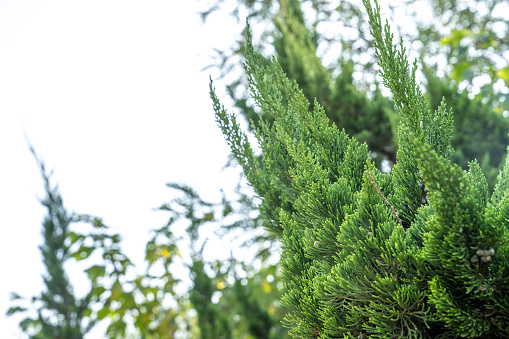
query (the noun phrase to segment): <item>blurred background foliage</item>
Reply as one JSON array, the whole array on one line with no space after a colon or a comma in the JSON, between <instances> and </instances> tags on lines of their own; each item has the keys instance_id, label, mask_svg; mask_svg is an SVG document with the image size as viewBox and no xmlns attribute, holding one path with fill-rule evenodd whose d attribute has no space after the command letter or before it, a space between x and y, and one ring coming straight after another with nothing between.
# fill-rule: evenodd
<instances>
[{"instance_id":1,"label":"blurred background foliage","mask_svg":"<svg viewBox=\"0 0 509 339\"><path fill-rule=\"evenodd\" d=\"M289 337L280 322L285 312L280 306L279 235L265 230L257 199L242 179L234 192L223 192L221 202L204 201L196 190L183 184L167 184L176 197L158 209L169 214L168 223L153 231L153 236L146 246L146 269L139 273L120 248L120 235L111 233L99 218L66 212L57 188L52 186L43 163L38 160L46 190L46 198L41 201L48 211L43 227L44 243L40 249L47 272L44 279L47 289L29 300L13 293L13 304L8 314L22 312L28 316L19 325L32 338L81 338L102 319L110 319L107 334L110 338L282 338ZM361 1L283 0L204 0L199 13L205 25L211 16L228 11L243 25L246 16L255 35L255 47L268 61L272 55L276 56L287 75L296 81L310 102L315 98L324 108L331 122L368 145L371 155L378 167L387 172L394 166L397 143L395 138L398 121L388 92L381 86L367 21ZM506 154L509 126L509 43L509 5L503 0L477 1L401 0L384 2L383 14L408 48L408 53L422 65L419 75L431 107L436 109L443 96L454 115L453 160L465 169L469 160L478 159L491 189ZM210 67L216 70L238 114L254 125L258 124L258 113L249 95L243 70L244 37L240 35L228 50L214 50ZM233 255L226 261L208 261L204 254L210 229L231 248L241 248L251 255L241 261ZM91 286L83 299L76 296L66 272L66 262L91 262L85 272ZM174 264L187 267L191 284L183 290L175 287L186 283L172 273ZM187 242L175 236L175 228L186 228ZM188 261L183 258L183 253L190 253ZM226 166L237 166L231 159Z\"/></svg>"}]
</instances>

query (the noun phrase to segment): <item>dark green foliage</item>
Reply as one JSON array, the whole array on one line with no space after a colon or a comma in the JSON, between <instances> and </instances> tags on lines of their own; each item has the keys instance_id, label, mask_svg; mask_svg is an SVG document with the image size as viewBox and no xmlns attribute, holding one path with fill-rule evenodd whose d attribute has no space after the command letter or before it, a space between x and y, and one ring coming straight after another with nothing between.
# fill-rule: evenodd
<instances>
[{"instance_id":1,"label":"dark green foliage","mask_svg":"<svg viewBox=\"0 0 509 339\"><path fill-rule=\"evenodd\" d=\"M205 271L205 266L203 261L195 258L191 268L191 273L194 284L193 288L189 291L189 299L197 313L197 321L200 332L200 338L210 338L214 339L225 338L242 338L246 337L263 339L288 337L279 323L279 315L274 314L275 307L267 304L267 300L272 304L276 288L274 284L268 282L266 273L270 272L274 273L274 268L257 272L256 277L245 279L236 278L234 283L230 284L226 281L233 268L239 268L232 260L226 274L220 272L226 267L225 263L214 263L208 267L216 274L211 278ZM214 299L214 293L220 293L220 298Z\"/></svg>"},{"instance_id":2,"label":"dark green foliage","mask_svg":"<svg viewBox=\"0 0 509 339\"><path fill-rule=\"evenodd\" d=\"M159 209L171 213L168 223L155 231L146 246L145 259L148 266L142 274L133 274L130 260L121 252L119 234L111 234L100 219L84 215L69 214L63 206L62 199L57 190L51 186L43 164L39 161L48 197L42 202L49 210L43 225L44 243L41 249L48 272L44 281L47 287L40 297L31 298L35 305L24 306L27 302L18 295L12 294L16 303L8 311L8 315L33 309L40 315L35 318L28 317L19 324L23 331L35 338L81 338L101 320L106 319L110 321L106 334L110 339L134 335L141 338L152 339L173 337L178 330L193 338L201 334L205 338L241 337L251 335L260 338L283 338L287 336L280 323L284 313L276 300L281 296L277 288L280 279L275 266L268 264L268 259L278 251L274 241L274 235L263 233L244 239L243 245L257 248L257 258L263 262L263 268L256 272L247 264L234 264L242 272L253 276L245 280L248 284L240 284L243 280L230 273L235 269L230 268L224 273L225 264L210 265L197 258L189 268L194 282L194 288L184 295L176 293L174 289L179 280L174 277L170 267L182 260L173 229L176 224L185 221L189 223L186 230L190 240L192 253L198 253L196 245L200 239L199 230L219 223L222 227L218 235L228 235L230 230L246 229L255 230L260 227L252 192L238 192L235 201L228 200L224 194L221 203L212 203L202 200L197 192L185 185L168 184L181 195ZM85 298L76 298L63 265L74 260L81 261L92 260L92 265L84 270L90 280L91 288ZM211 304L211 297L214 292L222 292L219 304ZM205 272L205 266L210 268L211 278ZM226 283L227 277L234 278L233 283ZM197 315L190 311L195 308Z\"/></svg>"},{"instance_id":3,"label":"dark green foliage","mask_svg":"<svg viewBox=\"0 0 509 339\"><path fill-rule=\"evenodd\" d=\"M470 163L468 173L442 158L425 146L418 145L419 165L422 172L423 179L430 191L430 204L435 212L427 223L427 232L424 241L424 250L422 254L435 273L429 283L430 292L429 297L430 302L436 309L437 318L445 322L447 327L456 335L473 338L484 337L506 337L509 333L508 321L507 294L508 283L507 278L508 263L507 250L509 234L505 218L507 199L489 201L486 180L476 161Z\"/></svg>"},{"instance_id":4,"label":"dark green foliage","mask_svg":"<svg viewBox=\"0 0 509 339\"><path fill-rule=\"evenodd\" d=\"M394 22L396 31L420 57L423 63L429 66L440 64L440 69L451 79L466 86L471 95L475 93L473 83L480 78L484 84L477 97L482 97L500 113L509 109L509 102L506 98L509 84L509 68L507 54L508 45L506 39L508 31L505 0L494 0L486 2L467 2L443 0L435 0L425 3L414 0L409 0L402 2L388 2L383 5L384 13ZM363 86L370 85L376 70L376 61L369 33L368 18L360 1L330 1L308 0L291 1L285 0L259 0L247 1L239 0L231 14L240 20L246 12L259 38L257 49L265 51L271 50L267 46L276 45L283 33L272 25L276 12L279 20L287 13L296 13L293 17L299 17L298 13L305 12L304 21L312 46L319 50L319 57L326 63L326 67L338 70L345 61L351 61L356 65L357 76L361 76ZM237 63L236 53L242 52L242 42L239 41L231 51L218 51L220 68L223 75L229 73ZM283 68L290 78L294 77L279 48L276 53ZM241 81L236 80L231 89L232 99L239 99ZM214 0L205 13L221 9L225 2L221 0ZM300 74L298 81L306 96L309 90L299 80L313 76ZM405 25L398 23L396 19L405 20ZM331 53L334 57L341 55L340 59L330 59ZM324 98L318 97L319 102L324 104ZM316 88L324 85L311 84ZM311 100L316 94L307 97ZM285 27L294 27L292 23ZM298 41L306 48L304 42ZM429 20L428 13L433 16ZM295 5L301 6L296 10ZM406 15L403 19L401 13ZM498 86L493 85L498 81Z\"/></svg>"},{"instance_id":5,"label":"dark green foliage","mask_svg":"<svg viewBox=\"0 0 509 339\"><path fill-rule=\"evenodd\" d=\"M194 285L190 292L190 300L197 312L198 316L198 325L200 329L200 337L203 339L228 339L232 338L232 328L229 320L232 314L221 312L217 304L212 303L212 295L216 288L213 284L212 279L208 277L204 270L203 263L195 259L191 268L192 278Z\"/></svg>"},{"instance_id":6,"label":"dark green foliage","mask_svg":"<svg viewBox=\"0 0 509 339\"><path fill-rule=\"evenodd\" d=\"M327 102L331 94L331 89L330 84L332 77L329 71L322 64L321 60L316 54L316 44L315 33L306 28L306 24L299 0L284 0L280 2L280 10L273 20L277 30L277 37L274 42L274 47L278 56L278 60L288 77L297 81L302 86L304 94L308 98L320 98L321 101Z\"/></svg>"},{"instance_id":7,"label":"dark green foliage","mask_svg":"<svg viewBox=\"0 0 509 339\"><path fill-rule=\"evenodd\" d=\"M247 331L255 338L269 338L271 329L274 325L273 320L268 313L268 310L261 308L255 297L256 295L250 290L250 286L244 287L238 278L233 286L233 290L235 297L238 301L239 305L238 310L242 313L242 317L247 321Z\"/></svg>"},{"instance_id":8,"label":"dark green foliage","mask_svg":"<svg viewBox=\"0 0 509 339\"><path fill-rule=\"evenodd\" d=\"M490 200L486 179L477 162L470 162L468 172L451 163L453 127L453 115L443 100L436 110L431 110L416 81L416 63L411 70L404 47L396 48L388 25L382 26L378 5L374 8L365 0L384 85L392 91L395 108L401 119L398 134L397 161L392 173L383 173L376 168L366 146L331 124L318 100L311 106L295 82L289 81L278 61L268 64L252 50L248 28L246 52L246 70L253 97L261 112L260 124L252 126L263 155L254 168L250 166L251 149L243 132L220 104L211 85L211 93L218 123L251 185L262 199L262 216L271 230L282 228L282 280L284 284L282 302L289 310L284 322L294 338L503 338L509 336L509 257L508 198L505 190L509 166L505 166L499 177L495 192ZM266 119L273 119L273 125L266 123Z\"/></svg>"},{"instance_id":9,"label":"dark green foliage","mask_svg":"<svg viewBox=\"0 0 509 339\"><path fill-rule=\"evenodd\" d=\"M72 221L72 218L63 207L62 199L56 190L50 187L49 179L43 171L47 198L41 202L48 210L48 214L43 223L43 235L45 242L40 248L42 255L44 264L48 271L44 278L44 282L48 289L41 294L40 299L45 305L45 309L57 311L56 313L64 315L64 321L59 321L55 323L52 320L45 317L41 311L39 314L39 320L41 327L41 331L33 337L50 338L50 337L59 338L81 338L86 331L82 326L83 312L88 306L85 300L82 306L73 293L72 288L64 269L64 263L70 259L69 249L64 243L70 231L69 226ZM87 249L84 249L84 256L88 256L91 252ZM41 164L41 170L45 169Z\"/></svg>"},{"instance_id":10,"label":"dark green foliage","mask_svg":"<svg viewBox=\"0 0 509 339\"><path fill-rule=\"evenodd\" d=\"M329 120L342 128L350 135L354 137L361 143L366 143L371 151L378 155L375 160L380 169L382 159L386 159L393 163L395 162L396 152L396 148L394 138L397 115L394 112L389 101L383 97L378 89L373 94L373 99L368 98L366 94L358 89L353 83L353 63L347 63L342 66L340 75L335 80L331 97L327 100L328 104L324 108L328 113Z\"/></svg>"}]
</instances>

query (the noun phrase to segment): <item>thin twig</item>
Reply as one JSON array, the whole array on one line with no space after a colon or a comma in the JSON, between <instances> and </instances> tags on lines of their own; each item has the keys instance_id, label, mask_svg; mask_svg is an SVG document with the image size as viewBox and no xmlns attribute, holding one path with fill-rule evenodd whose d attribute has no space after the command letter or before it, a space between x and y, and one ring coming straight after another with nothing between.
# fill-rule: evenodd
<instances>
[{"instance_id":1,"label":"thin twig","mask_svg":"<svg viewBox=\"0 0 509 339\"><path fill-rule=\"evenodd\" d=\"M376 189L378 193L382 198L389 208L391 209L392 213L398 222L401 227L403 227L402 222L394 208L387 200L382 193L371 175L370 175L369 171L366 171L367 176L368 175Z\"/></svg>"}]
</instances>

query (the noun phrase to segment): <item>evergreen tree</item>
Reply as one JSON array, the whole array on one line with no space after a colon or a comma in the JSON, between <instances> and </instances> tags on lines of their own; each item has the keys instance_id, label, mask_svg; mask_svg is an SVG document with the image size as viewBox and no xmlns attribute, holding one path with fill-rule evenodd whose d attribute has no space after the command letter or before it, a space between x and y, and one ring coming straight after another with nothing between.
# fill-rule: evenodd
<instances>
[{"instance_id":1,"label":"evergreen tree","mask_svg":"<svg viewBox=\"0 0 509 339\"><path fill-rule=\"evenodd\" d=\"M211 88L211 96L218 123L246 177L262 200L261 213L268 229L280 233L283 249L281 264L284 287L282 301L289 311L285 320L292 336L300 338L456 338L503 338L509 336L509 199L507 193L509 162L502 169L491 197L483 174L477 161L470 162L466 171L451 162L453 130L453 116L443 100L435 111L431 110L416 81L417 64L410 68L404 48L396 49L388 23L382 28L378 3L373 9L369 0L364 0L384 84L392 92L395 109L400 118L396 164L391 173L383 173L375 167L366 146L331 124L319 102L310 104L296 82L290 81L277 61L270 63L254 52L248 28L245 66L252 95L261 112L258 124L253 126L263 157L256 157L245 133L241 131L234 116L228 114Z\"/></svg>"},{"instance_id":2,"label":"evergreen tree","mask_svg":"<svg viewBox=\"0 0 509 339\"><path fill-rule=\"evenodd\" d=\"M211 278L207 276L204 270L203 261L195 259L191 268L193 282L194 286L190 293L190 300L197 312L198 318L198 323L200 330L200 338L205 339L232 339L232 330L230 322L230 318L231 314L225 312L221 312L218 305L212 302L212 298L213 294L216 289Z\"/></svg>"},{"instance_id":3,"label":"evergreen tree","mask_svg":"<svg viewBox=\"0 0 509 339\"><path fill-rule=\"evenodd\" d=\"M47 210L47 214L43 222L43 243L40 248L46 273L43 277L45 289L40 296L32 297L28 306L24 306L23 298L14 292L13 297L19 304L8 309L7 316L19 312L37 313L36 317L27 316L20 324L21 329L29 334L31 338L64 339L80 339L93 328L109 312L109 305L115 296L113 295L126 271L131 264L129 260L120 250L120 238L118 234L109 234L107 228L100 219L84 215L71 214L66 209L57 188L51 185L50 176L47 172L44 163L38 159L32 147L30 148L36 158L43 178L46 196L41 202ZM75 293L66 271L66 266L73 258L80 262L94 255L103 255L103 264L93 265L85 270L90 282L90 288L84 297L78 297ZM87 232L80 232L73 230L72 224L82 225L79 229L83 230L87 224L93 227ZM125 322L121 321L125 330Z\"/></svg>"},{"instance_id":4,"label":"evergreen tree","mask_svg":"<svg viewBox=\"0 0 509 339\"><path fill-rule=\"evenodd\" d=\"M261 20L269 29L262 34L260 48L264 50L271 50L267 45L272 45L282 69L290 79L296 80L307 99L315 98L323 107L329 120L360 141L366 143L377 168L387 171L394 165L396 157L398 114L393 110L391 101L382 96L377 84L371 87L353 79L354 70L359 74L360 56L367 60L375 60L369 56L371 40L366 34L364 14L354 3L346 1L333 10L327 2L311 1L281 0L238 2L247 7L252 21L256 18ZM427 68L427 99L431 107L437 107L444 95L454 114L455 125L451 142L455 150L451 160L468 170L468 161L477 158L486 176L490 193L494 189L497 173L504 163L505 147L508 142L509 121L503 118L492 102L484 103L487 94L470 99L468 90L460 91L446 79L438 80L435 70ZM269 186L264 199L273 201L261 205L261 211L268 229L272 230L274 235L280 236L281 229L278 222L278 200L281 195L278 188ZM335 26L346 28L339 32L341 43L341 60L326 67L317 51L321 43L322 50L337 50L337 44L318 29L319 25L333 22ZM437 56L441 54L439 46L442 36L431 26L420 25L417 38L400 30L407 40L424 43L423 51L433 51ZM254 122L253 126L259 126L259 112L250 105L248 96L239 96L242 79L238 79L228 86L228 90L241 114ZM231 54L225 53L221 62L222 72L230 71L232 65L227 65ZM372 73L373 61L362 64L364 73ZM251 223L246 220L235 225L247 231ZM483 21L498 22L497 18L490 14ZM462 12L463 19L473 18L468 10ZM274 119L270 116L264 116L265 123L271 125ZM246 47L241 43L238 51L245 56ZM342 31L353 31L356 38L346 36ZM436 16L436 20L442 22L441 15L447 15L445 10ZM456 27L461 27L462 21L455 16ZM421 53L421 59L430 62L430 57ZM271 63L268 58L260 58L263 64ZM302 6L307 6L306 20L302 10ZM341 13L340 17L332 19L336 11ZM480 124L486 128L474 128ZM452 99L461 96L461 101ZM462 77L454 76L459 82ZM417 23L419 18L413 13ZM389 161L382 166L384 159ZM271 21L274 29L270 31ZM269 235L264 238L275 239ZM236 227L225 227L230 230Z\"/></svg>"},{"instance_id":5,"label":"evergreen tree","mask_svg":"<svg viewBox=\"0 0 509 339\"><path fill-rule=\"evenodd\" d=\"M353 80L354 69L359 73L360 56L366 57L371 47L371 40L364 29L365 15L354 3L342 2L338 8L332 8L328 2L312 1L281 0L277 1L239 1L239 5L246 6L252 21L256 18L267 24L268 30L261 35L261 50L271 50L266 46L272 44L282 69L289 78L297 81L307 99L315 98L323 107L330 122L334 123L361 142L366 142L377 168L388 170L387 162L382 168L383 160L389 160L390 167L395 163L397 146L397 126L399 118L392 108L392 102L381 95L377 84L368 91L369 86ZM439 81L434 72L425 72L427 80L427 99L431 107L436 107L445 95L448 106L453 108L455 123L452 142L455 152L450 159L467 170L469 160L479 158L480 165L487 177L489 192L493 190L497 174L503 163L509 128L509 121L503 118L491 102L485 103L487 93L484 88L483 95L470 99L467 90L460 91L446 79ZM317 51L321 43L322 51L334 49L334 38L330 39L318 27L332 21L336 27L345 27L339 32L342 58L326 68ZM441 54L439 46L443 36L434 29L434 22L428 27L420 23L417 37L400 30L400 34L408 40L425 44L423 51L431 51L437 55ZM248 96L239 96L242 78L228 86L229 93L242 114L254 122L253 126L259 126L259 115L257 110L249 104ZM449 13L437 2L435 17L443 26L459 28L466 20L472 23L472 13L468 8L455 17L454 24L442 22L442 17ZM277 201L260 206L266 224L277 236L282 229L278 226L278 210L271 207L279 205ZM227 65L231 54L224 53L221 62L222 72L228 72L233 65ZM269 187L265 200L281 197L277 187ZM235 226L248 230L251 222L245 221L224 229L233 230ZM491 12L484 16L483 22L496 22L500 20ZM364 72L374 69L372 60L363 64ZM264 121L270 125L274 119L270 116L264 116ZM245 56L245 46L241 42L238 51ZM353 29L355 34L349 37L342 33ZM430 62L430 56L421 53L421 59ZM269 59L260 58L263 64L271 63ZM306 20L302 11L303 6L307 7ZM341 13L340 17L332 19L336 11ZM503 48L496 50L495 54L503 53ZM456 71L454 79L461 82ZM459 96L463 100L448 100ZM490 8L496 7L498 2L493 2ZM415 20L419 22L418 15L414 12ZM275 29L271 32L270 21ZM452 13L457 4L452 4ZM480 125L486 128L471 128ZM267 234L266 239L275 239ZM471 67L477 67L473 62Z\"/></svg>"},{"instance_id":6,"label":"evergreen tree","mask_svg":"<svg viewBox=\"0 0 509 339\"><path fill-rule=\"evenodd\" d=\"M169 185L185 193L179 213L167 204L161 208L173 212L168 224L156 231L146 247L147 272L131 280L122 277L130 264L119 248L119 235L110 236L100 219L66 213L57 190L52 188L41 164L48 197L43 203L51 215L44 225L45 242L41 248L48 271L45 280L48 290L33 300L40 303L38 318L26 318L20 326L37 338L79 338L104 317L113 319L106 335L113 338L126 334L126 321L134 324L137 338L166 338L184 327L190 335L205 338L232 337L283 338L286 334L278 322L286 313L277 306L278 266L266 263L275 241L281 239L284 250L282 261L284 302L290 312L285 318L295 337L501 337L507 334L507 245L505 192L506 164L495 187L498 170L502 167L509 123L501 114L505 96L483 87L481 94L471 100L471 86L464 91L428 71L426 101L418 90L406 64L393 61L398 52L389 44L374 43L380 59L388 50L384 82L393 92L397 114L391 101L382 96L377 84L354 82L354 72L373 73L374 57L363 63L359 57L368 55L372 48L361 10L347 0L331 11L328 2L288 0L270 1L239 1L254 11L249 15L273 22L275 29L270 35L278 63L255 54L250 42L238 50L246 56L250 82L262 114L249 105L246 97L238 98L240 79L227 88L243 115L251 119L264 154L255 156L243 135L225 115L218 114L248 178L262 200L260 217L253 216L258 206L249 195L215 204L202 201L190 187ZM453 60L450 77L458 82L488 70L492 81L509 79L506 67L495 67L493 56L506 50L503 40L489 25L501 20L492 15L502 0L489 3L489 14L480 19L470 8L454 11L449 24L454 28L445 38L433 27L419 26L417 41L423 42L422 52L436 53L437 43L451 48L446 59ZM186 301L173 290L176 281L168 269L180 252L170 228L178 219L188 219L190 238L198 239L198 230L212 223L220 223L224 232L240 229L253 233L262 221L270 231L250 240L259 247L262 269L257 271L243 263L207 263L197 258L189 268L194 282ZM71 258L81 261L102 250L105 263L87 269L92 288L86 298L76 298L62 264ZM332 42L317 27L330 20L337 9L342 15L337 22L346 31L357 30L355 38L341 34L342 59L326 67L317 52L321 44ZM70 231L71 224L84 222L95 226L92 233ZM380 173L382 159L394 163L398 162L391 174ZM316 16L303 15L303 4L310 4ZM64 307L55 301L65 299L78 308ZM469 172L462 172L444 160L448 158ZM250 275L243 280L236 275L237 267ZM462 48L466 40L473 42L474 52ZM446 12L443 6L436 6L437 19ZM163 269L160 275L149 270L159 264ZM26 309L18 305L9 309L10 314ZM432 107L440 107L434 115L429 113L426 102ZM191 307L198 313L194 320L189 317ZM219 303L212 303L212 295L220 294ZM285 76L300 85L301 94ZM216 112L223 111L214 95ZM453 115L455 123L451 133L449 123ZM472 26L479 21L482 27L478 31ZM479 157L479 165L468 161Z\"/></svg>"},{"instance_id":7,"label":"evergreen tree","mask_svg":"<svg viewBox=\"0 0 509 339\"><path fill-rule=\"evenodd\" d=\"M53 187L43 162L39 160L31 148L39 166L43 178L46 196L41 202L48 211L43 223L43 243L40 248L46 272L43 278L46 289L39 295L26 300L14 292L12 296L16 304L7 311L8 316L19 312L28 313L27 317L20 322L20 328L32 338L49 339L81 339L94 328L100 320L106 319L110 322L105 335L110 338L120 338L133 331L141 338L148 339L170 338L181 327L188 327L191 335L195 332L190 327L195 324L187 316L190 307L174 291L174 285L178 282L169 271L169 267L180 254L175 244L176 240L167 228L155 232L154 236L147 244L146 253L147 271L139 275L133 273L134 266L120 248L120 235L112 234L99 218L67 212L57 187ZM89 287L84 297L78 297L67 274L67 265L72 264L74 260L87 264L84 272L88 278ZM152 267L159 264L163 267L155 275L152 271ZM160 243L159 236L164 233L164 242Z\"/></svg>"}]
</instances>

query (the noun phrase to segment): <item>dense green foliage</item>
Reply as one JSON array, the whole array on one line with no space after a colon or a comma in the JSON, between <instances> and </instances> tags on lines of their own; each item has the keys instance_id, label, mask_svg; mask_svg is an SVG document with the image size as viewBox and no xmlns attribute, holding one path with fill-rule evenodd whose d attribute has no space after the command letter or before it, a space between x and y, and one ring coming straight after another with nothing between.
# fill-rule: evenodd
<instances>
[{"instance_id":1,"label":"dense green foliage","mask_svg":"<svg viewBox=\"0 0 509 339\"><path fill-rule=\"evenodd\" d=\"M434 112L416 82L416 64L410 69L404 48L396 49L388 24L383 29L378 5L373 9L369 1L365 2L384 85L391 90L396 111L399 115L397 163L389 174L376 169L366 146L331 124L318 100L311 106L297 83L289 80L278 62L268 63L253 50L248 30L245 67L252 95L261 112L258 124L253 126L263 157L257 157L233 116L228 114L211 88L211 94L218 123L248 180L262 200L261 215L269 229L281 234L283 249L281 263L283 287L283 302L289 312L285 320L295 338L399 338L403 337L442 338L466 337L475 338L501 338L509 336L509 257L508 198L504 189L508 185L509 163L502 170L491 199L485 178L477 162L470 162L466 171L451 163L453 130L453 115L443 101Z\"/></svg>"}]
</instances>

